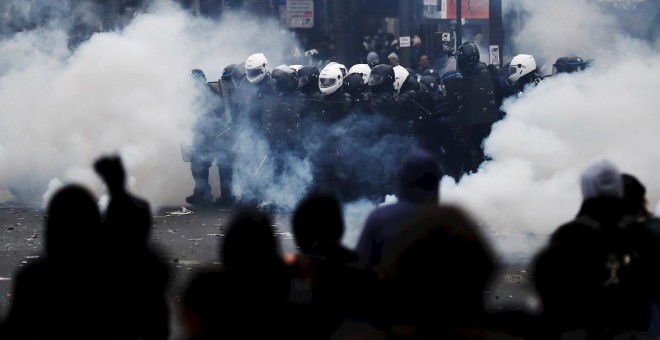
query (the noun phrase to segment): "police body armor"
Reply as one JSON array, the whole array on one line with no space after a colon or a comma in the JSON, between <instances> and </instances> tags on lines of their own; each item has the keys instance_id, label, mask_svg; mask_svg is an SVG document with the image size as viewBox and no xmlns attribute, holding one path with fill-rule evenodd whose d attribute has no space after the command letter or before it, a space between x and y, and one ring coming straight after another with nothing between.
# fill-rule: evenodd
<instances>
[{"instance_id":1,"label":"police body armor","mask_svg":"<svg viewBox=\"0 0 660 340\"><path fill-rule=\"evenodd\" d=\"M304 98L297 94L290 95L266 95L264 98L264 109L261 122L264 135L272 145L281 145L296 146L301 143L301 116Z\"/></svg>"},{"instance_id":2,"label":"police body armor","mask_svg":"<svg viewBox=\"0 0 660 340\"><path fill-rule=\"evenodd\" d=\"M343 119L350 110L351 109L350 100L345 93L338 91L329 96L323 96L320 100L310 99L307 100L310 105L315 108L311 111L311 118L313 122L326 123L333 123Z\"/></svg>"},{"instance_id":3,"label":"police body armor","mask_svg":"<svg viewBox=\"0 0 660 340\"><path fill-rule=\"evenodd\" d=\"M445 88L447 92L448 109L450 113L450 124L456 126L465 126L490 123L496 122L500 118L495 89L492 77L486 73L480 73L466 77L451 79L445 82Z\"/></svg>"}]
</instances>

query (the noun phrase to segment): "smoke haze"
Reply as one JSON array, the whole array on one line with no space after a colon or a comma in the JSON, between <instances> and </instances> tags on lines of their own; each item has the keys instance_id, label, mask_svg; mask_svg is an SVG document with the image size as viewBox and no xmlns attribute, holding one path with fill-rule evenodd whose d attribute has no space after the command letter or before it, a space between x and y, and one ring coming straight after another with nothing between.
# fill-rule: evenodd
<instances>
[{"instance_id":1,"label":"smoke haze","mask_svg":"<svg viewBox=\"0 0 660 340\"><path fill-rule=\"evenodd\" d=\"M637 176L646 186L651 210L660 197L660 178L655 174L660 167L657 146L660 142L660 117L658 113L660 81L660 49L657 41L646 41L630 37L624 30L615 30L621 18L602 10L591 1L552 1L554 2L521 1L520 5L529 15L522 30L514 39L517 53L533 54L536 59L551 63L559 57L575 55L595 61L585 72L548 77L536 88L528 88L521 97L509 99L502 105L508 116L494 126L490 137L485 143L485 151L493 160L483 164L478 173L464 177L457 183L446 177L441 184L441 201L458 202L470 210L493 238L496 248L509 259L521 257L528 259L559 225L572 219L578 211L581 200L579 176L592 162L604 159L614 162L620 170Z\"/></svg>"},{"instance_id":2,"label":"smoke haze","mask_svg":"<svg viewBox=\"0 0 660 340\"><path fill-rule=\"evenodd\" d=\"M180 144L190 141L191 128L200 108L190 74L192 68L202 68L210 81L218 79L225 65L243 62L251 53L264 52L275 66L288 58L296 44L291 34L280 28L276 22L254 20L239 14L216 21L191 16L170 1L157 1L137 14L122 28L95 33L78 47L70 49L68 33L72 23L63 19L73 13L88 13L87 22L101 23L101 18L92 18L94 13L60 2L52 6L61 10L45 15L42 6L28 6L25 2L17 1L3 6L6 11L21 14L13 21L38 23L17 33L3 27L5 34L0 42L0 174L0 201L16 200L40 204L45 192L56 188L58 182L82 182L100 194L102 186L92 169L92 162L104 153L119 153L132 179L132 190L150 201L155 207L166 204L184 204L183 199L192 192L193 183L188 164L181 161Z\"/></svg>"},{"instance_id":3,"label":"smoke haze","mask_svg":"<svg viewBox=\"0 0 660 340\"><path fill-rule=\"evenodd\" d=\"M25 22L37 23L19 31L5 25L0 29L0 202L12 200L41 204L62 183L80 181L100 194L103 188L91 165L102 154L119 152L128 171L132 191L150 201L153 207L184 204L184 198L192 192L193 184L188 163L182 161L179 144L189 142L192 127L202 107L189 72L193 68L202 69L210 81L217 80L226 65L243 62L251 54L261 52L267 56L271 67L292 63L293 50L298 46L292 34L274 21L252 18L236 13L216 21L192 16L170 1L156 1L119 27L104 27L99 8L63 1L41 2L39 7L28 1L5 1L1 8L23 26ZM529 257L558 225L573 218L580 204L579 175L591 162L609 158L623 171L636 175L647 186L650 208L657 206L660 195L660 158L655 150L660 141L659 95L660 48L655 34L642 40L658 30L658 20L649 20L644 32L628 32L630 19L585 0L529 1L503 1L507 9L521 9L527 14L522 28L513 39L515 53L533 54L539 64L551 64L560 56L577 55L595 62L583 73L547 78L541 85L503 103L508 117L495 125L485 147L492 160L484 164L477 174L463 177L457 184L447 177L441 182L441 201L459 203L473 213L504 256ZM237 174L234 189L241 194L258 192L263 202L277 202L290 209L303 196L311 179L308 159L289 161L291 177L274 178L270 167L259 167L268 150L263 141L256 136L240 147L247 150L234 166ZM367 214L380 203L361 200L345 207L347 230L343 243L354 246ZM91 36L79 45L71 43L71 29L77 25L89 28ZM380 163L363 162L367 165L396 170L396 157ZM657 2L646 1L652 16L657 14ZM256 171L263 186L253 184Z\"/></svg>"}]
</instances>

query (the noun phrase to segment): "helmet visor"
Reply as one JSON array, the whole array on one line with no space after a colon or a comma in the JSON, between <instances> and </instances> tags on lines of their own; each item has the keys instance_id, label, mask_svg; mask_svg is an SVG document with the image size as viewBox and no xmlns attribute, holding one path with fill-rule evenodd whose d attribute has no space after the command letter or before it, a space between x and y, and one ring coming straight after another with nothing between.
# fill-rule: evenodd
<instances>
[{"instance_id":1,"label":"helmet visor","mask_svg":"<svg viewBox=\"0 0 660 340\"><path fill-rule=\"evenodd\" d=\"M305 86L309 81L309 77L307 76L303 76L298 79L298 88L301 88Z\"/></svg>"},{"instance_id":2,"label":"helmet visor","mask_svg":"<svg viewBox=\"0 0 660 340\"><path fill-rule=\"evenodd\" d=\"M248 69L246 72L248 78L252 79L257 77L263 72L262 68L257 68L253 69Z\"/></svg>"},{"instance_id":3,"label":"helmet visor","mask_svg":"<svg viewBox=\"0 0 660 340\"><path fill-rule=\"evenodd\" d=\"M337 81L337 79L333 78L319 78L320 87L323 88L325 88L333 86Z\"/></svg>"},{"instance_id":4,"label":"helmet visor","mask_svg":"<svg viewBox=\"0 0 660 340\"><path fill-rule=\"evenodd\" d=\"M519 64L516 66L510 66L509 71L509 76L510 76L514 75L518 73L519 68L523 67L521 66L523 65Z\"/></svg>"},{"instance_id":5,"label":"helmet visor","mask_svg":"<svg viewBox=\"0 0 660 340\"><path fill-rule=\"evenodd\" d=\"M381 75L371 74L370 74L368 82L369 87L370 86L374 86L379 84L383 82L385 77Z\"/></svg>"}]
</instances>

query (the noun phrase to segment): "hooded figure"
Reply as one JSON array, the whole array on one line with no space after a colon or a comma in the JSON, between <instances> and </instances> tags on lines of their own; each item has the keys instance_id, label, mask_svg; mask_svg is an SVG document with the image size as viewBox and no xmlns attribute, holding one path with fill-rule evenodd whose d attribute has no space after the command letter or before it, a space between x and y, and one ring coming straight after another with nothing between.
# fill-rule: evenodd
<instances>
[{"instance_id":1,"label":"hooded figure","mask_svg":"<svg viewBox=\"0 0 660 340\"><path fill-rule=\"evenodd\" d=\"M647 229L625 214L623 200L623 181L619 170L610 161L600 161L587 168L581 176L583 202L575 219L559 227L551 236L548 246L539 253L535 260L536 286L543 304L543 323L558 336L576 330L585 331L590 338L609 338L630 330L643 330L648 327L650 298L650 283L656 271L650 263L656 262L653 254L658 246L651 243L655 236Z\"/></svg>"},{"instance_id":2,"label":"hooded figure","mask_svg":"<svg viewBox=\"0 0 660 340\"><path fill-rule=\"evenodd\" d=\"M378 271L378 267L381 262L382 249L396 240L395 236L410 219L427 206L433 206L438 204L439 191L439 181L443 175L443 171L439 163L432 155L425 151L413 151L407 158L399 172L398 181L398 203L382 206L373 211L368 218L357 245L356 252L360 258L360 262L366 269Z\"/></svg>"}]
</instances>

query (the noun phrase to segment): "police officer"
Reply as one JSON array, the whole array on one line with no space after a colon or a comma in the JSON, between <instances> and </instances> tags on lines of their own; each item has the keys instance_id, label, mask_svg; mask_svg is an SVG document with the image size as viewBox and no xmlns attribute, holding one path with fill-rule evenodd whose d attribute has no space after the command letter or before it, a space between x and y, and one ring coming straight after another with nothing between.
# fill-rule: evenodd
<instances>
[{"instance_id":1,"label":"police officer","mask_svg":"<svg viewBox=\"0 0 660 340\"><path fill-rule=\"evenodd\" d=\"M542 77L537 68L537 65L533 56L525 54L519 54L514 57L510 63L507 81L507 85L511 88L512 93L518 94L522 92L527 85L535 86L541 83Z\"/></svg>"},{"instance_id":2,"label":"police officer","mask_svg":"<svg viewBox=\"0 0 660 340\"><path fill-rule=\"evenodd\" d=\"M212 163L218 154L218 136L229 130L229 122L225 119L223 106L221 97L216 94L213 89L206 81L206 77L203 71L199 69L195 69L191 72L200 95L199 102L202 107L202 111L197 118L193 133L193 143L190 158L192 176L195 183L193 194L185 198L186 202L192 205L199 206L207 206L213 203L213 198L212 189L209 183L209 169Z\"/></svg>"},{"instance_id":3,"label":"police officer","mask_svg":"<svg viewBox=\"0 0 660 340\"><path fill-rule=\"evenodd\" d=\"M350 110L350 103L349 96L343 91L342 86L344 82L344 71L341 64L331 63L321 70L318 80L318 86L323 95L316 112L313 122L312 132L310 140L312 147L312 160L314 167L316 186L318 190L330 191L336 193L339 197L343 197L342 192L347 182L346 169L343 163L342 151L339 144L340 135L335 125L345 118Z\"/></svg>"},{"instance_id":4,"label":"police officer","mask_svg":"<svg viewBox=\"0 0 660 340\"><path fill-rule=\"evenodd\" d=\"M374 67L369 75L368 86L372 96L369 105L370 112L376 114L391 114L395 106L394 95L394 86L395 76L393 68L389 65L379 64Z\"/></svg>"},{"instance_id":5,"label":"police officer","mask_svg":"<svg viewBox=\"0 0 660 340\"><path fill-rule=\"evenodd\" d=\"M267 106L264 102L264 98L273 94L269 84L270 78L270 70L268 61L263 53L257 53L249 56L245 62L245 78L247 82L243 88L249 99L243 103L245 106L244 111L248 120L256 126L260 126L262 119L263 110Z\"/></svg>"},{"instance_id":6,"label":"police officer","mask_svg":"<svg viewBox=\"0 0 660 340\"><path fill-rule=\"evenodd\" d=\"M240 109L240 98L235 85L232 79L232 74L237 64L230 64L223 69L221 77L217 83L217 90L222 99L223 113L223 120L226 122L227 128L216 136L217 140L217 149L216 164L218 168L220 179L220 187L221 195L213 201L215 206L229 206L234 204L235 198L232 192L233 169L234 153L233 146L237 140L236 129L236 125Z\"/></svg>"},{"instance_id":7,"label":"police officer","mask_svg":"<svg viewBox=\"0 0 660 340\"><path fill-rule=\"evenodd\" d=\"M586 68L587 64L581 57L559 57L553 65L553 74L564 73L570 73L582 71Z\"/></svg>"},{"instance_id":8,"label":"police officer","mask_svg":"<svg viewBox=\"0 0 660 340\"><path fill-rule=\"evenodd\" d=\"M462 98L462 103L452 115L451 120L459 129L459 135L467 150L463 163L464 171L475 172L484 159L482 144L483 140L490 134L492 124L501 118L498 106L493 77L485 63L479 61L480 56L478 48L474 42L469 41L458 47L456 56L458 69L462 75L459 84L458 90Z\"/></svg>"},{"instance_id":9,"label":"police officer","mask_svg":"<svg viewBox=\"0 0 660 340\"><path fill-rule=\"evenodd\" d=\"M300 119L303 106L304 97L297 91L298 79L295 70L286 65L282 65L272 70L270 77L270 84L273 95L268 97L265 102L267 104L264 108L262 119L262 130L272 152L272 158L275 163L275 173L278 175L284 171L286 158L291 155L300 156L301 148L301 142Z\"/></svg>"}]
</instances>

